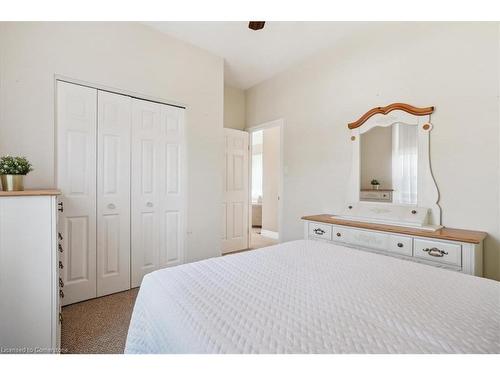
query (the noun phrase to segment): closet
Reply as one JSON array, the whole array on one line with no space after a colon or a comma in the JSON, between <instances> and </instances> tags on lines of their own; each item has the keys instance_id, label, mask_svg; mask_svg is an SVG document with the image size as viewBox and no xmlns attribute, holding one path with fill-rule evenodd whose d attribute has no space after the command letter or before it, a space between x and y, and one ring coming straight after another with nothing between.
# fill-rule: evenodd
<instances>
[{"instance_id":1,"label":"closet","mask_svg":"<svg viewBox=\"0 0 500 375\"><path fill-rule=\"evenodd\" d=\"M183 263L185 223L184 109L85 86L57 81L57 182L62 194L60 198L59 232L61 237L64 291L63 305L113 293L139 286L144 275L157 269Z\"/></svg>"}]
</instances>

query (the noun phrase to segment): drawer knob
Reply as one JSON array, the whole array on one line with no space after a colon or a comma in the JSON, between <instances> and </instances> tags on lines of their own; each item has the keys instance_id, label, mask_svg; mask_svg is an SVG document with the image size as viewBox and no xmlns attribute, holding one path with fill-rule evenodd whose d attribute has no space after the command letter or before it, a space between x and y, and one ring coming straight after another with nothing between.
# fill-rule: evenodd
<instances>
[{"instance_id":1,"label":"drawer knob","mask_svg":"<svg viewBox=\"0 0 500 375\"><path fill-rule=\"evenodd\" d=\"M397 242L397 246L400 248L402 248L404 246L403 243L399 242L398 244Z\"/></svg>"},{"instance_id":2,"label":"drawer knob","mask_svg":"<svg viewBox=\"0 0 500 375\"><path fill-rule=\"evenodd\" d=\"M411 213L413 214L417 214L417 211L416 210L412 210Z\"/></svg>"},{"instance_id":3,"label":"drawer knob","mask_svg":"<svg viewBox=\"0 0 500 375\"><path fill-rule=\"evenodd\" d=\"M430 256L439 257L443 257L444 255L448 255L448 252L439 249L435 247L431 248L426 248L422 249L422 251L427 252Z\"/></svg>"},{"instance_id":4,"label":"drawer knob","mask_svg":"<svg viewBox=\"0 0 500 375\"><path fill-rule=\"evenodd\" d=\"M326 232L320 228L317 228L313 230L315 234L322 235Z\"/></svg>"},{"instance_id":5,"label":"drawer knob","mask_svg":"<svg viewBox=\"0 0 500 375\"><path fill-rule=\"evenodd\" d=\"M351 209L353 208L352 205L349 205L348 208Z\"/></svg>"},{"instance_id":6,"label":"drawer knob","mask_svg":"<svg viewBox=\"0 0 500 375\"><path fill-rule=\"evenodd\" d=\"M339 232L337 232L336 235L337 237L341 237L341 233Z\"/></svg>"}]
</instances>

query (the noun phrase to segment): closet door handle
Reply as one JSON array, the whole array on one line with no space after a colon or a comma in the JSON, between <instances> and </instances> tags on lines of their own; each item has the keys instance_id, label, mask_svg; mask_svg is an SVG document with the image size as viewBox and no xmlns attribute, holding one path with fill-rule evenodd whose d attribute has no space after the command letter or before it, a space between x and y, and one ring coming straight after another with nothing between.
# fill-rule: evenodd
<instances>
[{"instance_id":1,"label":"closet door handle","mask_svg":"<svg viewBox=\"0 0 500 375\"><path fill-rule=\"evenodd\" d=\"M151 202L147 202L146 205L148 207L153 207L153 203Z\"/></svg>"},{"instance_id":2,"label":"closet door handle","mask_svg":"<svg viewBox=\"0 0 500 375\"><path fill-rule=\"evenodd\" d=\"M116 208L115 204L111 203L107 205L107 208L110 209L115 209Z\"/></svg>"}]
</instances>

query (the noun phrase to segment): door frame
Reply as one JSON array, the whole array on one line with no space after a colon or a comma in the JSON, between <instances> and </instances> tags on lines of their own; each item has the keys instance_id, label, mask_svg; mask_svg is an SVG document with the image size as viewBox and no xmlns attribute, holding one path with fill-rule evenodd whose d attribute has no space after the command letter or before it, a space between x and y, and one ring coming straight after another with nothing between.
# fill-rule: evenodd
<instances>
[{"instance_id":1,"label":"door frame","mask_svg":"<svg viewBox=\"0 0 500 375\"><path fill-rule=\"evenodd\" d=\"M249 239L249 247L251 243L252 220L251 219L252 211L251 207L252 203L252 150L253 146L252 137L253 132L267 129L277 127L280 129L280 146L279 177L278 195L279 199L278 204L278 241L280 244L283 240L283 204L284 158L284 128L285 122L283 118L277 119L249 127L245 129L249 134L249 208L249 219L248 223Z\"/></svg>"}]
</instances>

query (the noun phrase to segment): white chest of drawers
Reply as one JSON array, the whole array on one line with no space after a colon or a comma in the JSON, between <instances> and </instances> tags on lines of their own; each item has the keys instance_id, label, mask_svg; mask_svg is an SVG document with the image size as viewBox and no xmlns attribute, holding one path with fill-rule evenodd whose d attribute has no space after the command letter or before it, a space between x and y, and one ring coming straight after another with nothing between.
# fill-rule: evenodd
<instances>
[{"instance_id":1,"label":"white chest of drawers","mask_svg":"<svg viewBox=\"0 0 500 375\"><path fill-rule=\"evenodd\" d=\"M60 346L60 310L59 295L60 291L58 242L56 228L57 191L27 191L23 192L0 192L0 353L58 353Z\"/></svg>"},{"instance_id":2,"label":"white chest of drawers","mask_svg":"<svg viewBox=\"0 0 500 375\"><path fill-rule=\"evenodd\" d=\"M408 260L427 264L477 276L482 276L483 269L482 262L483 241L486 236L485 232L479 232L444 228L438 231L432 232L415 229L385 225L356 222L351 222L336 219L330 215L303 216L304 224L304 235L306 239L322 240L362 250L375 252Z\"/></svg>"}]
</instances>

